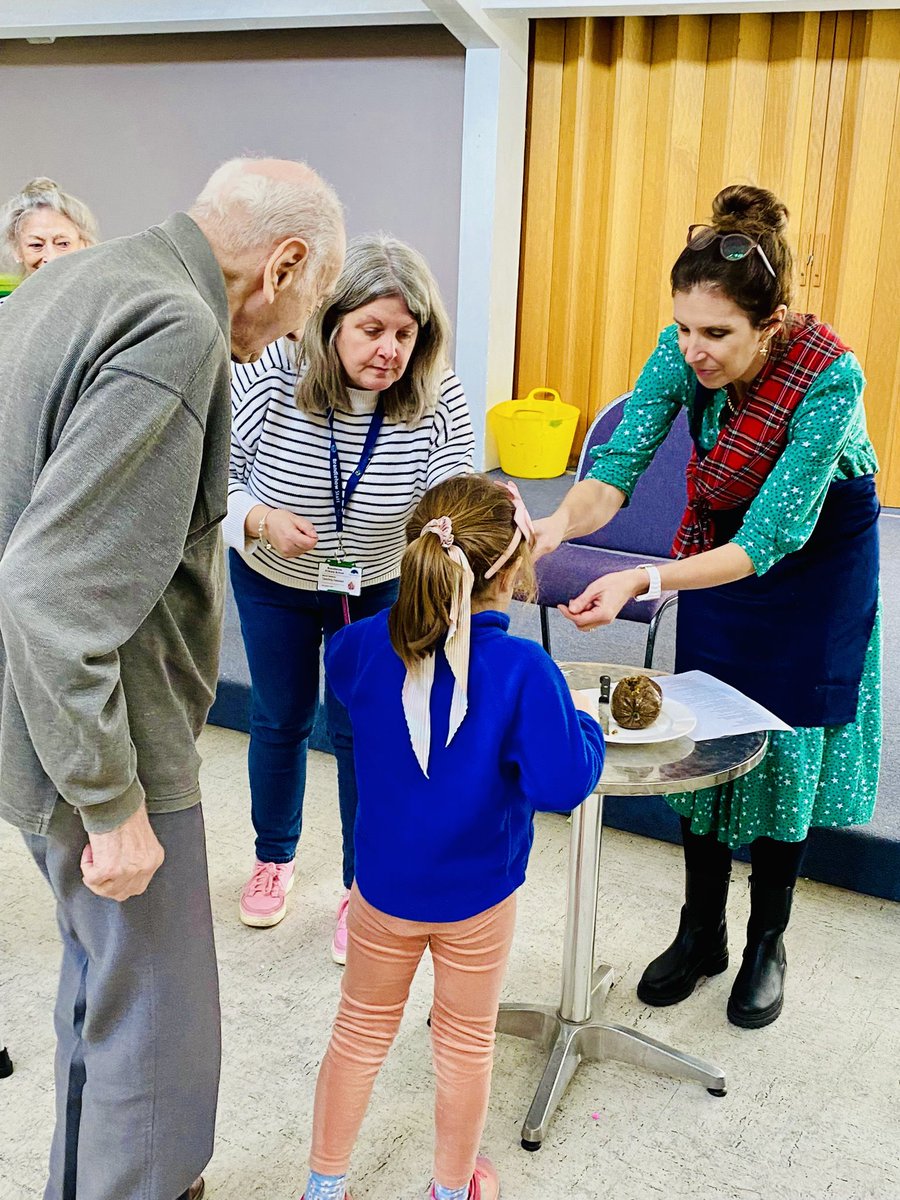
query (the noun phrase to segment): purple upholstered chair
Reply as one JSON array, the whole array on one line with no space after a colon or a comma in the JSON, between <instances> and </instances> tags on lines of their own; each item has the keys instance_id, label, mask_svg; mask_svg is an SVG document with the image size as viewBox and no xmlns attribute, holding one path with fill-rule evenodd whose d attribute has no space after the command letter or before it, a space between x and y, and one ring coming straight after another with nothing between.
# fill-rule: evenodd
<instances>
[{"instance_id":1,"label":"purple upholstered chair","mask_svg":"<svg viewBox=\"0 0 900 1200\"><path fill-rule=\"evenodd\" d=\"M665 561L671 558L671 546L686 505L685 468L692 450L684 409L635 487L632 499L604 528L590 535L567 542L537 564L542 639L544 647L550 653L548 609L579 595L589 584L602 575L648 562ZM621 419L624 403L632 393L625 393L601 410L587 432L576 472L577 480L582 480L593 463L588 451L607 442ZM676 601L676 593L664 591L657 601L628 601L619 618L649 625L643 665L651 667L658 625L663 612Z\"/></svg>"}]
</instances>

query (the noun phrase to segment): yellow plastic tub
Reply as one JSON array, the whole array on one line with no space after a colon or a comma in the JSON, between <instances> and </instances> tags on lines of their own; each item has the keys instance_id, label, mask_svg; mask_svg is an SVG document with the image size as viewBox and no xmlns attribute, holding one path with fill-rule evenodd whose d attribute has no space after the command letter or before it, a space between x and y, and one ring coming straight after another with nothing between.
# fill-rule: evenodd
<instances>
[{"instance_id":1,"label":"yellow plastic tub","mask_svg":"<svg viewBox=\"0 0 900 1200\"><path fill-rule=\"evenodd\" d=\"M576 406L562 402L558 392L550 388L536 388L531 390L526 398L502 402L487 411L489 423L496 438L502 470L510 475L523 478L552 478L563 474L566 470L580 412ZM548 395L553 398L549 400L539 398Z\"/></svg>"}]
</instances>

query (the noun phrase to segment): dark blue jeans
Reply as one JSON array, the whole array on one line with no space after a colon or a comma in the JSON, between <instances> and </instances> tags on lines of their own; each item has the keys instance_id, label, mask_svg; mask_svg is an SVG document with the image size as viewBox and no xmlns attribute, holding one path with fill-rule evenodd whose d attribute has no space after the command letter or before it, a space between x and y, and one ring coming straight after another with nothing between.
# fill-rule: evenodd
<instances>
[{"instance_id":1,"label":"dark blue jeans","mask_svg":"<svg viewBox=\"0 0 900 1200\"><path fill-rule=\"evenodd\" d=\"M308 742L318 706L320 651L323 635L326 645L344 622L340 595L289 587L275 582L251 569L234 550L229 552L231 581L239 613L250 671L252 690L250 745L248 758L252 821L256 835L256 856L262 862L292 862L301 832ZM326 681L325 696L328 731L337 761L339 799L343 847L343 883L349 889L354 877L354 830L357 806L357 792L350 718ZM391 606L397 596L398 580L363 588L360 596L348 598L351 620L358 620Z\"/></svg>"}]
</instances>

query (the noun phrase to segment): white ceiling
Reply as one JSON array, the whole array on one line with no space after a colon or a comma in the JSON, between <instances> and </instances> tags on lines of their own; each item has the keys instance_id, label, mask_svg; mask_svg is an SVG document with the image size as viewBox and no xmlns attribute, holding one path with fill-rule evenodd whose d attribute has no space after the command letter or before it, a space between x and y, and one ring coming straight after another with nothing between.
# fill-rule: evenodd
<instances>
[{"instance_id":1,"label":"white ceiling","mask_svg":"<svg viewBox=\"0 0 900 1200\"><path fill-rule=\"evenodd\" d=\"M0 38L49 38L75 36L344 26L349 25L443 24L469 49L499 45L506 33L523 18L691 12L775 11L896 7L896 0L668 0L548 0L414 0L191 0L90 0L0 0Z\"/></svg>"}]
</instances>

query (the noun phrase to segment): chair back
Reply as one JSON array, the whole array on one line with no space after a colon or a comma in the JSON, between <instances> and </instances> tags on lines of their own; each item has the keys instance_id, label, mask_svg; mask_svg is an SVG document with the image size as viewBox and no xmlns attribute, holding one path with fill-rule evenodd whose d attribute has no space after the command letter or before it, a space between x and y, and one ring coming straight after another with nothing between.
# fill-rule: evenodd
<instances>
[{"instance_id":1,"label":"chair back","mask_svg":"<svg viewBox=\"0 0 900 1200\"><path fill-rule=\"evenodd\" d=\"M585 537L573 539L574 543L654 557L670 557L672 543L686 506L686 467L692 448L685 409L682 409L636 486L630 504L619 511L605 527ZM631 396L630 391L614 400L598 413L586 435L577 469L577 480L583 479L592 465L590 450L607 442L621 420L625 401Z\"/></svg>"}]
</instances>

